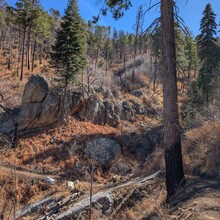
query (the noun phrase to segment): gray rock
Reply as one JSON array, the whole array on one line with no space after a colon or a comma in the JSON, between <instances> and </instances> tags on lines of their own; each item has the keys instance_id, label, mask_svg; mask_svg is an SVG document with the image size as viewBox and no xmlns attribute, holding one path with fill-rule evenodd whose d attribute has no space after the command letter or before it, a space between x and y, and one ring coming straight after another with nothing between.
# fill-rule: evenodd
<instances>
[{"instance_id":1,"label":"gray rock","mask_svg":"<svg viewBox=\"0 0 220 220\"><path fill-rule=\"evenodd\" d=\"M8 109L7 112L0 114L0 133L6 134L13 133L15 128L15 124L18 124L18 128L21 132L25 133L26 131L44 128L48 126L52 126L56 123L63 119L63 113L65 109L66 116L72 112L76 111L82 98L79 93L69 92L67 93L66 102L63 109L63 91L60 89L51 89L49 90L47 81L43 77L36 75L31 77L25 86L21 107L12 110ZM89 117L92 117L93 113L93 109L89 110L90 114Z\"/></svg>"},{"instance_id":2,"label":"gray rock","mask_svg":"<svg viewBox=\"0 0 220 220\"><path fill-rule=\"evenodd\" d=\"M97 138L91 141L86 144L86 148L84 149L84 153L88 156L93 159L100 164L104 166L109 166L114 159L121 154L121 146L116 142L112 139L108 138Z\"/></svg>"},{"instance_id":3,"label":"gray rock","mask_svg":"<svg viewBox=\"0 0 220 220\"><path fill-rule=\"evenodd\" d=\"M139 98L146 95L145 94L142 90L134 90L130 92L132 93L131 94Z\"/></svg>"},{"instance_id":4,"label":"gray rock","mask_svg":"<svg viewBox=\"0 0 220 220\"><path fill-rule=\"evenodd\" d=\"M101 100L99 103L99 109L98 111L94 122L102 125L106 123L106 119L105 106L103 102Z\"/></svg>"},{"instance_id":5,"label":"gray rock","mask_svg":"<svg viewBox=\"0 0 220 220\"><path fill-rule=\"evenodd\" d=\"M17 122L19 126L19 129L23 129L32 127L32 125L35 126L35 124L39 118L41 114L42 110L42 103L26 103L28 104L23 104L21 107L20 113L19 113L17 118Z\"/></svg>"},{"instance_id":6,"label":"gray rock","mask_svg":"<svg viewBox=\"0 0 220 220\"><path fill-rule=\"evenodd\" d=\"M119 90L113 90L112 92L113 96L117 99L121 99L121 97L122 99L121 94Z\"/></svg>"},{"instance_id":7,"label":"gray rock","mask_svg":"<svg viewBox=\"0 0 220 220\"><path fill-rule=\"evenodd\" d=\"M117 116L118 115L121 120L126 120L126 117L124 109L121 102L115 102L115 105L114 112Z\"/></svg>"},{"instance_id":8,"label":"gray rock","mask_svg":"<svg viewBox=\"0 0 220 220\"><path fill-rule=\"evenodd\" d=\"M134 112L132 108L128 103L129 102L125 101L122 103L122 105L126 119L129 120L133 120L134 116L135 116Z\"/></svg>"},{"instance_id":9,"label":"gray rock","mask_svg":"<svg viewBox=\"0 0 220 220\"><path fill-rule=\"evenodd\" d=\"M120 121L121 121L119 116L116 114L114 114L113 117L112 126L114 127L118 127L120 125Z\"/></svg>"},{"instance_id":10,"label":"gray rock","mask_svg":"<svg viewBox=\"0 0 220 220\"><path fill-rule=\"evenodd\" d=\"M94 90L96 91L96 92L102 95L103 95L104 98L108 99L109 98L113 98L114 96L110 89L102 86Z\"/></svg>"},{"instance_id":11,"label":"gray rock","mask_svg":"<svg viewBox=\"0 0 220 220\"><path fill-rule=\"evenodd\" d=\"M83 102L83 94L80 92L74 92L71 94L70 107L70 111L71 115L73 115L79 112L79 110Z\"/></svg>"},{"instance_id":12,"label":"gray rock","mask_svg":"<svg viewBox=\"0 0 220 220\"><path fill-rule=\"evenodd\" d=\"M104 102L105 110L105 123L110 125L111 124L113 123L114 109L114 104L112 102L106 101Z\"/></svg>"},{"instance_id":13,"label":"gray rock","mask_svg":"<svg viewBox=\"0 0 220 220\"><path fill-rule=\"evenodd\" d=\"M132 102L132 108L135 110L136 114L145 114L145 109L143 105L138 103L138 102L132 99L133 100L129 100Z\"/></svg>"},{"instance_id":14,"label":"gray rock","mask_svg":"<svg viewBox=\"0 0 220 220\"><path fill-rule=\"evenodd\" d=\"M60 113L62 111L61 108L61 97L62 99L61 91L57 90L51 90L48 94L43 103L42 102L42 106L41 113L39 119L39 124L42 125L50 125L56 122L58 122Z\"/></svg>"},{"instance_id":15,"label":"gray rock","mask_svg":"<svg viewBox=\"0 0 220 220\"><path fill-rule=\"evenodd\" d=\"M0 129L0 134L7 134L13 131L14 129L14 124L12 120L10 119L6 121L2 123L1 122Z\"/></svg>"},{"instance_id":16,"label":"gray rock","mask_svg":"<svg viewBox=\"0 0 220 220\"><path fill-rule=\"evenodd\" d=\"M91 98L88 98L85 102L83 107L79 113L80 118L83 120L90 121L94 122L97 116L97 114L99 111L100 105L100 101L97 99L93 97L89 97Z\"/></svg>"},{"instance_id":17,"label":"gray rock","mask_svg":"<svg viewBox=\"0 0 220 220\"><path fill-rule=\"evenodd\" d=\"M66 184L66 188L70 189L74 189L75 187L75 186L74 182L70 181L67 181Z\"/></svg>"},{"instance_id":18,"label":"gray rock","mask_svg":"<svg viewBox=\"0 0 220 220\"><path fill-rule=\"evenodd\" d=\"M25 87L22 100L22 105L29 103L33 103L42 102L47 95L49 91L49 87L47 82L44 77L43 77L39 75L33 75L29 80L25 86Z\"/></svg>"},{"instance_id":19,"label":"gray rock","mask_svg":"<svg viewBox=\"0 0 220 220\"><path fill-rule=\"evenodd\" d=\"M142 139L135 145L135 152L137 160L141 163L143 163L146 157L151 153L152 153L153 150L155 146L154 142L149 138L147 137Z\"/></svg>"},{"instance_id":20,"label":"gray rock","mask_svg":"<svg viewBox=\"0 0 220 220\"><path fill-rule=\"evenodd\" d=\"M103 94L104 98L113 98L114 97L113 94L110 89L107 88Z\"/></svg>"},{"instance_id":21,"label":"gray rock","mask_svg":"<svg viewBox=\"0 0 220 220\"><path fill-rule=\"evenodd\" d=\"M52 185L56 183L57 181L54 179L50 177L46 177L44 180L44 182L50 185Z\"/></svg>"}]
</instances>

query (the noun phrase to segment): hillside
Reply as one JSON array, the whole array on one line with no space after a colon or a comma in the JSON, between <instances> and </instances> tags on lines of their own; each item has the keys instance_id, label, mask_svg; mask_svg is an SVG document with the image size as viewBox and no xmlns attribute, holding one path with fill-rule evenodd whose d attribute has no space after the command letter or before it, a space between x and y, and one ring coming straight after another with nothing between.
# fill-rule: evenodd
<instances>
[{"instance_id":1,"label":"hillside","mask_svg":"<svg viewBox=\"0 0 220 220\"><path fill-rule=\"evenodd\" d=\"M97 1L103 4L97 13L89 1L69 0L63 12L50 7L59 3L37 0L17 0L9 3L5 0L0 0L0 220L12 219L23 220L81 220L187 220L219 220L220 212L220 89L220 50L218 22L212 5L208 3L201 14L200 33L195 37L179 15L180 2L171 0L162 0L154 5L151 1L147 4L139 5L141 1ZM125 25L119 29L113 27L111 20L107 21L110 13L116 19L123 17L127 10L131 12ZM154 6L159 16L146 28L147 16ZM134 19L131 33L125 30L132 18ZM91 12L93 20L84 20ZM133 13L133 7L137 8L136 17ZM60 1L58 6L62 6L66 1Z\"/></svg>"},{"instance_id":2,"label":"hillside","mask_svg":"<svg viewBox=\"0 0 220 220\"><path fill-rule=\"evenodd\" d=\"M83 198L90 193L91 166L95 166L93 177L93 194L111 184L118 195L116 205L125 193L129 192L125 200L115 214L116 219L149 219L151 215L159 219L163 218L170 219L200 219L201 211L206 207L206 215L211 219L216 219L219 208L218 196L219 190L219 180L211 180L201 179L193 175L214 176L219 176L218 136L220 121L209 122L198 128L190 130L186 133L183 144L185 171L189 176L187 185L177 199L180 203L176 208L171 210L163 205L165 197L164 179L163 174L159 179L137 189L133 186L123 187L118 193L115 184L125 183L137 177L143 177L159 170L164 171L163 150L160 145L161 137L161 104L160 100L150 87L146 88L148 82L147 76L143 74L141 86L137 80L135 89L121 93L116 97L110 95L114 91L110 88L93 95L99 102L103 99L110 103L122 100L131 103L144 103L144 112L140 114L135 113L131 118L120 119L120 123L116 126L106 125L101 125L87 114L82 118L78 115L69 116L67 124L47 129L33 131L20 138L18 146L11 150L6 141L1 143L6 147L1 150L1 199L1 209L5 216L12 215L14 207L18 210L28 204L33 204L51 195L57 199L70 196L74 192L82 192L77 201ZM83 151L89 142L99 137L111 138L122 146L122 153L109 167L96 166ZM7 98L4 104L12 108L18 106L22 101L22 96L25 83L18 83L6 77L2 81L3 85L7 85ZM47 177L52 178L57 182L52 185L46 182ZM66 188L67 181L72 181L75 188ZM37 210L41 216L47 212L43 207ZM31 219L35 219L39 215L35 211ZM101 219L94 209L94 215ZM17 102L12 101L9 97L13 97ZM146 212L145 206L149 207ZM145 85L143 79L147 80ZM157 103L153 98L156 97ZM29 212L28 216L32 216Z\"/></svg>"}]
</instances>

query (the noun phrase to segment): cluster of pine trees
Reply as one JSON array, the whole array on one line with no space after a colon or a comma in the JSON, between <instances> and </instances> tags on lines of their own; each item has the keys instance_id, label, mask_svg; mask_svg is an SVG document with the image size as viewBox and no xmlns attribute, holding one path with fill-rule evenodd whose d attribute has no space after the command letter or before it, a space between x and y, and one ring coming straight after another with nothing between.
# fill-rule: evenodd
<instances>
[{"instance_id":1,"label":"cluster of pine trees","mask_svg":"<svg viewBox=\"0 0 220 220\"><path fill-rule=\"evenodd\" d=\"M28 70L32 70L33 71L36 65L34 60L38 59L41 64L44 60L48 58L53 40L52 36L54 35L56 24L60 16L58 11L52 9L48 12L44 10L39 0L18 0L14 6L9 6L5 0L1 0L0 3L0 48L2 52L1 58L6 58L6 63L9 70L13 69L13 71L23 80L24 66L26 66Z\"/></svg>"},{"instance_id":2,"label":"cluster of pine trees","mask_svg":"<svg viewBox=\"0 0 220 220\"><path fill-rule=\"evenodd\" d=\"M43 60L49 58L52 51L60 50L57 45L52 47L56 38L63 38L60 33L66 28L62 24L67 23L71 16L73 20L77 19L78 7L75 12L65 12L68 14L61 19L59 11L52 9L49 12L45 11L39 0L18 0L14 7L8 5L6 0L0 0L0 42L1 58L5 58L8 70L12 70L22 79L25 66L28 70L32 70L37 66L36 61L37 59L41 65ZM134 33L126 33L122 30L113 29L109 26L94 25L90 20L87 25L81 18L78 22L82 25L82 28L72 27L72 31L85 35L81 43L85 44L83 47L88 59L88 65L104 66L106 73L111 65L116 63L125 65L127 61L133 59L135 64L136 56L150 51L152 60L152 65L154 65L153 77L155 82L161 71L161 64L160 59L161 55L160 44L160 38L161 28L159 24L149 32L145 32L144 27L144 16L143 7L139 7L137 14L135 24L133 25ZM179 22L175 20L176 58L178 72L181 78L189 82L192 75L196 76L199 71L198 87L202 90L205 100L209 100L214 87L215 77L217 75L219 56L218 40L216 37L217 25L215 19L215 15L209 3L205 8L201 22L201 34L193 39L188 28L184 31ZM70 33L70 38L64 41L74 42L71 36L75 36ZM135 73L135 65L132 72ZM55 60L54 55L51 60ZM61 33L67 36L67 34Z\"/></svg>"}]
</instances>

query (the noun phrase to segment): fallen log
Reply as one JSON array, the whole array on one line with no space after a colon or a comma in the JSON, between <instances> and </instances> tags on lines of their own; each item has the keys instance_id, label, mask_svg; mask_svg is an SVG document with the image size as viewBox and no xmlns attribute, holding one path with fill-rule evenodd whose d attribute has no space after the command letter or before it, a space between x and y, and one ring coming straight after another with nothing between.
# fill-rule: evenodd
<instances>
[{"instance_id":1,"label":"fallen log","mask_svg":"<svg viewBox=\"0 0 220 220\"><path fill-rule=\"evenodd\" d=\"M149 176L145 177L139 177L122 183L106 185L92 196L92 206L95 209L101 210L104 215L109 216L109 220L115 215L136 189L149 184L156 183L156 178L158 178L162 171L158 171L153 174ZM16 212L15 219L18 219L24 216L26 216L40 210L41 207L47 205L50 207L45 211L47 212L37 219L41 220L45 220L53 216L57 220L72 219L80 215L84 212L87 212L90 206L90 197L88 195L79 201L78 202L74 202L76 198L81 194L79 193L75 193L65 198L61 199L57 201L54 196L49 197L41 200L31 205L27 206ZM113 205L116 201L114 199L114 193L121 190L129 188L128 194L123 198L121 203L113 210ZM113 215L109 214L113 212Z\"/></svg>"},{"instance_id":2,"label":"fallen log","mask_svg":"<svg viewBox=\"0 0 220 220\"><path fill-rule=\"evenodd\" d=\"M28 213L32 213L38 210L38 209L46 204L48 204L56 200L55 199L53 196L51 196L46 198L45 198L31 205L28 205L24 207L15 213L15 219L18 219L25 215L30 214Z\"/></svg>"},{"instance_id":3,"label":"fallen log","mask_svg":"<svg viewBox=\"0 0 220 220\"><path fill-rule=\"evenodd\" d=\"M153 174L149 176L145 177L139 177L135 179L131 180L127 182L115 185L116 184L109 185L101 190L100 192L95 193L92 197L92 201L93 207L99 207L99 211L101 209L103 214L107 213L111 213L112 207L114 203L114 195L113 195L115 191L129 187L136 189L147 184L149 181L153 180L158 177L161 173L161 171L158 171ZM90 196L87 196L87 197L76 203L71 205L65 210L55 216L55 219L59 220L70 219L74 219L74 217L79 216L81 212L83 212L86 208L88 211L88 209L90 205ZM116 209L115 214L118 210L119 207L120 210L120 206Z\"/></svg>"}]
</instances>

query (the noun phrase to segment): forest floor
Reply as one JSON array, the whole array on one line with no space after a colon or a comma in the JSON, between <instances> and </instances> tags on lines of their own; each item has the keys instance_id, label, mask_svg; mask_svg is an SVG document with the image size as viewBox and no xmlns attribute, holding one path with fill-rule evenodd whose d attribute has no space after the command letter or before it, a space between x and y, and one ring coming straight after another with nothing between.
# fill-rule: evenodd
<instances>
[{"instance_id":1,"label":"forest floor","mask_svg":"<svg viewBox=\"0 0 220 220\"><path fill-rule=\"evenodd\" d=\"M175 208L171 209L171 219L191 219L189 220L198 219L215 220L219 219L220 209L220 180L216 179L195 178L189 180L184 190L182 197L179 198L180 202Z\"/></svg>"},{"instance_id":2,"label":"forest floor","mask_svg":"<svg viewBox=\"0 0 220 220\"><path fill-rule=\"evenodd\" d=\"M161 124L161 119L140 117L133 123L126 123L118 128L107 126L96 125L89 122L80 121L70 116L67 124L56 128L21 139L19 145L16 149L10 149L0 153L0 214L4 213L6 217L13 215L14 209L18 210L28 204L32 204L41 199L52 195L61 196L69 196L73 191L66 187L67 180L78 181L76 189L88 195L90 184L90 175L89 171L90 162L78 148L86 142L96 137L108 137L116 139L119 143L123 141L121 137L132 134L144 135L142 123L147 123L151 129ZM164 205L166 196L165 183L164 177L159 183L147 186L142 189L135 191L128 199L118 212L116 219L137 220L164 219L219 220L220 210L220 184L219 177L220 165L219 161L220 155L220 135L220 120L208 121L193 129L188 130L184 135L183 140L183 158L187 182L186 187L180 191L175 199L176 203L171 208ZM164 170L163 151L163 147L159 146L145 162L142 168L139 167L136 159L125 153L117 162L128 165L132 167L132 172L130 176L119 176L110 170L106 172L98 168L94 174L94 190L104 189L109 184L116 182L118 184L125 184L137 177L144 177L158 170ZM22 93L25 82L32 73L26 73L24 82L19 82L16 76L10 74L12 73L5 72L3 79L0 83L1 88L5 88L5 104L11 108L18 106L21 102ZM78 173L73 171L73 167L79 164L82 165L84 175L80 176ZM54 178L57 182L53 185L48 185L44 180L48 177ZM43 65L38 67L34 73L40 72ZM51 78L52 74L48 72L47 77ZM22 219L33 219L35 218L26 217ZM206 178L211 175L213 178Z\"/></svg>"}]
</instances>

